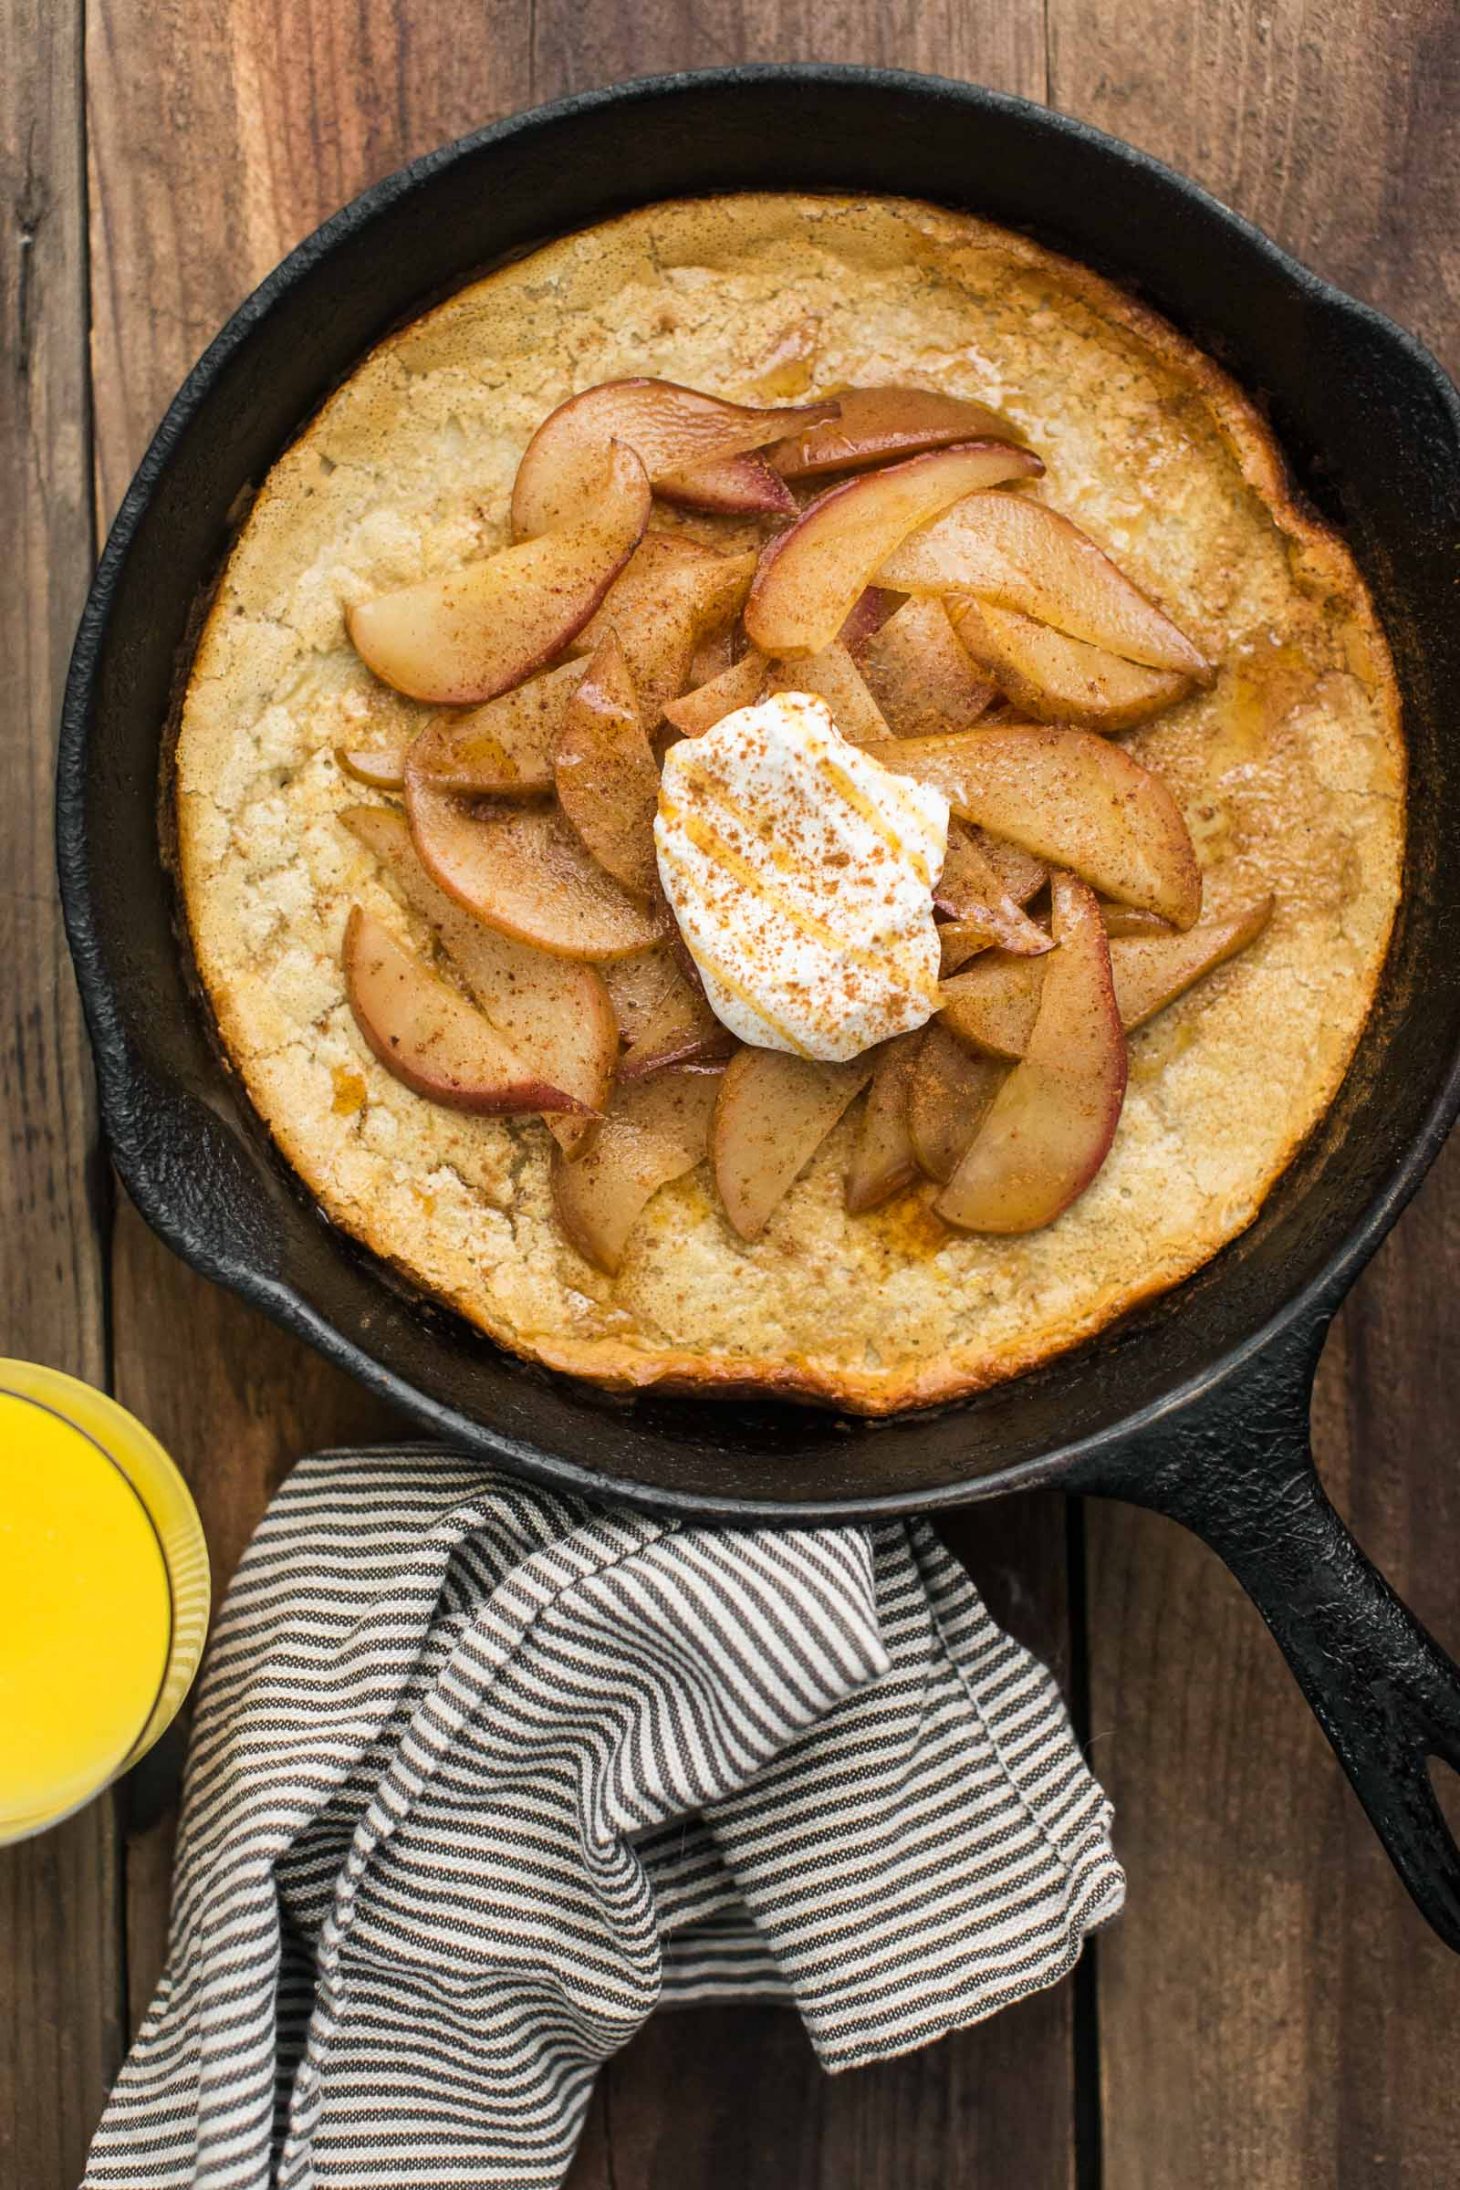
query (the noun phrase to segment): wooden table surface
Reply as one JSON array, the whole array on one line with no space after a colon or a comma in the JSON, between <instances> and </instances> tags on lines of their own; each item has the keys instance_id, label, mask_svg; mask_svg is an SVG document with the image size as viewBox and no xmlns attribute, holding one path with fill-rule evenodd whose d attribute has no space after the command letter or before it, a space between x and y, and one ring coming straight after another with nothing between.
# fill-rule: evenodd
<instances>
[{"instance_id":1,"label":"wooden table surface","mask_svg":"<svg viewBox=\"0 0 1460 2190\"><path fill-rule=\"evenodd\" d=\"M221 1586L283 1469L310 1444L389 1430L375 1406L301 1347L182 1268L114 1193L99 1155L87 1060L52 884L49 777L60 683L92 556L166 400L227 313L293 243L356 191L409 157L529 103L624 76L745 59L855 60L945 72L1016 91L1102 125L1193 174L1311 263L1415 330L1455 369L1460 353L1460 16L1445 0L578 0L0 0L4 327L0 492L10 543L0 604L0 968L0 1348L106 1383L170 1445L195 1486ZM1071 1982L920 2056L831 2080L820 2076L796 2022L780 2011L702 2011L658 2018L601 2080L574 2190L1051 2190L1067 2184L1125 2190L1436 2190L1460 2180L1459 1969L1408 1905L1255 1616L1205 1551L1161 1519L1039 1496L968 1517L954 1531L998 1614L1066 1677L1115 1808L1130 1905ZM172 1820L152 1777L0 1859L0 2187L67 2190L162 1959ZM1343 1313L1323 1364L1316 1427L1326 1481L1369 1549L1451 1650L1460 1650L1460 1344L1460 1151L1450 1151Z\"/></svg>"}]
</instances>

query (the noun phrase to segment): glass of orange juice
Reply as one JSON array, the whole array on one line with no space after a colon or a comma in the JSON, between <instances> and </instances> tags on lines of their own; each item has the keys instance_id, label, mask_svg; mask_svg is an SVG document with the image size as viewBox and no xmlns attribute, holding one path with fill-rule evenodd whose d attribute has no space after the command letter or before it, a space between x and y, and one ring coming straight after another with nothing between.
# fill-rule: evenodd
<instances>
[{"instance_id":1,"label":"glass of orange juice","mask_svg":"<svg viewBox=\"0 0 1460 2190\"><path fill-rule=\"evenodd\" d=\"M0 1358L0 1843L20 1839L54 1824L87 1802L146 1752L173 1719L197 1670L208 1623L211 1578L201 1524L184 1481L156 1439L110 1397L59 1371Z\"/></svg>"}]
</instances>

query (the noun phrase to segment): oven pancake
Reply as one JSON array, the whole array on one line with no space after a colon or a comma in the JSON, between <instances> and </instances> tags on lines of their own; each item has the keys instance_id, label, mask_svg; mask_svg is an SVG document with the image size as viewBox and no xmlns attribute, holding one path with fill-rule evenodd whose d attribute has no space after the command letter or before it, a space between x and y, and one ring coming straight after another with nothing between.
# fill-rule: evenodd
<instances>
[{"instance_id":1,"label":"oven pancake","mask_svg":"<svg viewBox=\"0 0 1460 2190\"><path fill-rule=\"evenodd\" d=\"M278 1145L331 1220L513 1351L603 1385L779 1393L876 1413L947 1400L1033 1366L1181 1280L1245 1227L1337 1092L1377 988L1401 885L1405 773L1396 688L1383 636L1348 550L1293 499L1276 444L1254 409L1212 362L1115 287L1006 230L911 201L760 194L658 204L553 244L472 285L374 350L272 469L233 548L194 659L175 746L175 804L181 881L195 957L227 1053ZM502 545L516 461L542 418L574 390L628 375L656 375L752 404L801 400L853 383L909 381L994 404L1021 428L1049 468L1037 492L1086 527L1221 667L1217 681L1124 741L1159 770L1182 806L1204 869L1206 916L1275 893L1275 917L1259 941L1131 1038L1129 1091L1113 1150L1090 1190L1047 1230L1011 1239L949 1233L916 1192L867 1217L845 1214L842 1185L853 1128L845 1119L755 1243L735 1237L702 1167L655 1196L614 1279L590 1268L563 1238L551 1207L549 1134L538 1121L467 1116L431 1105L384 1072L354 1027L341 972L342 929L357 902L409 936L414 925L338 816L371 794L340 771L335 749L376 743L425 712L378 685L347 642L347 608ZM739 546L754 537L702 519L699 536Z\"/></svg>"}]
</instances>

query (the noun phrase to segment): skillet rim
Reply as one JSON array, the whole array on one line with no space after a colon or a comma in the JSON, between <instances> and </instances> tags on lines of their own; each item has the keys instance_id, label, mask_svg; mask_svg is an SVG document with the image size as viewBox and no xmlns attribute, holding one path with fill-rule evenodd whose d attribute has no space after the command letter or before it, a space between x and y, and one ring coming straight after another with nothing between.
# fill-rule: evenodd
<instances>
[{"instance_id":1,"label":"skillet rim","mask_svg":"<svg viewBox=\"0 0 1460 2190\"><path fill-rule=\"evenodd\" d=\"M1153 1400L1043 1453L973 1477L917 1490L847 1494L791 1501L607 1480L600 1469L474 1421L379 1361L335 1326L291 1284L200 1238L124 1131L134 1082L147 1077L131 1060L118 991L99 941L87 869L86 750L92 698L123 567L173 454L220 377L283 300L343 244L387 209L457 162L605 108L641 106L688 91L752 96L764 84L877 88L1004 115L1051 136L1070 140L1192 206L1234 235L1310 306L1366 331L1405 358L1440 405L1460 443L1460 396L1425 346L1381 313L1316 274L1197 183L1122 140L1022 98L939 76L851 65L768 63L654 75L572 95L487 125L402 167L366 189L312 232L246 297L185 378L158 428L118 509L87 597L65 690L57 764L57 853L65 920L95 1058L102 1122L122 1179L152 1228L193 1267L241 1294L371 1389L451 1440L487 1445L518 1473L574 1492L722 1522L788 1525L925 1512L1064 1477L1190 1409L1294 1330L1321 1327L1421 1182L1460 1110L1460 1051L1438 1084L1418 1131L1321 1267L1255 1331ZM717 1396L696 1402L719 1409L735 1401Z\"/></svg>"}]
</instances>

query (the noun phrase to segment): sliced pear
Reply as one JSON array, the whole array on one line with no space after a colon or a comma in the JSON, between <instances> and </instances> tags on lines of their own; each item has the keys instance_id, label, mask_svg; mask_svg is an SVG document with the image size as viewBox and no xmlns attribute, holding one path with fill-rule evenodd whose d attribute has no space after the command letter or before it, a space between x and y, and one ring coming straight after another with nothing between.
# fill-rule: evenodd
<instances>
[{"instance_id":1,"label":"sliced pear","mask_svg":"<svg viewBox=\"0 0 1460 2190\"><path fill-rule=\"evenodd\" d=\"M657 876L652 829L658 796L658 769L640 720L636 696L620 643L612 634L596 650L570 700L552 771L562 812L590 855L634 900L647 905L654 892Z\"/></svg>"},{"instance_id":2,"label":"sliced pear","mask_svg":"<svg viewBox=\"0 0 1460 2190\"><path fill-rule=\"evenodd\" d=\"M612 632L622 643L637 696L646 733L652 736L661 720L665 703L685 692L696 652L705 637L737 615L746 598L756 564L755 550L728 557L673 532L650 531L576 643L575 652L590 652Z\"/></svg>"},{"instance_id":3,"label":"sliced pear","mask_svg":"<svg viewBox=\"0 0 1460 2190\"><path fill-rule=\"evenodd\" d=\"M671 973L654 1007L619 1063L620 1080L626 1085L685 1063L726 1057L734 1047L734 1037L715 1016L697 980L691 983L671 958Z\"/></svg>"},{"instance_id":4,"label":"sliced pear","mask_svg":"<svg viewBox=\"0 0 1460 2190\"><path fill-rule=\"evenodd\" d=\"M990 930L976 919L963 921L948 921L938 927L941 973L946 979L972 957L992 947L997 940Z\"/></svg>"},{"instance_id":5,"label":"sliced pear","mask_svg":"<svg viewBox=\"0 0 1460 2190\"><path fill-rule=\"evenodd\" d=\"M717 1102L711 1133L711 1162L728 1221L743 1240L757 1239L795 1181L872 1073L875 1062L871 1055L832 1065L759 1048L742 1048L727 1067Z\"/></svg>"},{"instance_id":6,"label":"sliced pear","mask_svg":"<svg viewBox=\"0 0 1460 2190\"><path fill-rule=\"evenodd\" d=\"M997 725L937 738L894 741L873 754L885 765L942 789L955 813L1019 844L1039 858L1072 870L1106 895L1157 913L1182 929L1191 926L1201 910L1201 877L1192 842L1179 808L1163 782L1122 747L1088 731L1032 725Z\"/></svg>"},{"instance_id":7,"label":"sliced pear","mask_svg":"<svg viewBox=\"0 0 1460 2190\"><path fill-rule=\"evenodd\" d=\"M405 903L427 923L474 998L529 1071L569 1094L589 1113L600 1112L609 1095L619 1048L618 1022L605 980L594 967L541 951L482 924L436 886L419 862L404 815L394 808L361 805L348 809L339 817L355 837L374 855ZM544 1121L567 1152L576 1150L593 1128L593 1118L553 1114Z\"/></svg>"},{"instance_id":8,"label":"sliced pear","mask_svg":"<svg viewBox=\"0 0 1460 2190\"><path fill-rule=\"evenodd\" d=\"M996 874L1004 890L1016 904L1025 905L1046 886L1050 875L1047 864L1017 845L975 825L963 823L961 831L978 849Z\"/></svg>"},{"instance_id":9,"label":"sliced pear","mask_svg":"<svg viewBox=\"0 0 1460 2190\"><path fill-rule=\"evenodd\" d=\"M1175 671L1148 669L1013 610L957 595L946 597L948 614L971 660L986 670L1009 701L1032 718L1110 732L1127 729L1174 704L1191 689L1191 678Z\"/></svg>"},{"instance_id":10,"label":"sliced pear","mask_svg":"<svg viewBox=\"0 0 1460 2190\"><path fill-rule=\"evenodd\" d=\"M405 798L412 838L423 867L440 888L486 924L554 955L607 961L645 949L660 937L660 919L633 901L587 852L557 808L475 809L408 765Z\"/></svg>"},{"instance_id":11,"label":"sliced pear","mask_svg":"<svg viewBox=\"0 0 1460 2190\"><path fill-rule=\"evenodd\" d=\"M369 787L385 791L399 792L403 787L405 763L416 733L404 733L391 743L369 748L336 748L336 758L343 771L354 780Z\"/></svg>"},{"instance_id":12,"label":"sliced pear","mask_svg":"<svg viewBox=\"0 0 1460 2190\"><path fill-rule=\"evenodd\" d=\"M1090 537L1063 515L1030 497L978 493L904 540L878 567L877 582L911 593L969 593L1040 621L1129 660L1210 683L1214 671L1197 648Z\"/></svg>"},{"instance_id":13,"label":"sliced pear","mask_svg":"<svg viewBox=\"0 0 1460 2190\"><path fill-rule=\"evenodd\" d=\"M577 1112L584 1106L530 1070L483 1013L404 945L377 919L356 905L346 925L343 958L348 998L359 1030L374 1054L392 1075L415 1092L442 1105L471 1112L509 1114L547 1110Z\"/></svg>"},{"instance_id":14,"label":"sliced pear","mask_svg":"<svg viewBox=\"0 0 1460 2190\"><path fill-rule=\"evenodd\" d=\"M691 660L687 690L692 692L729 671L738 657L738 633L732 622L710 632L700 641Z\"/></svg>"},{"instance_id":15,"label":"sliced pear","mask_svg":"<svg viewBox=\"0 0 1460 2190\"><path fill-rule=\"evenodd\" d=\"M813 694L824 700L842 737L862 748L886 742L892 733L847 647L835 639L819 653L792 663L772 663L766 685L771 694L788 691Z\"/></svg>"},{"instance_id":16,"label":"sliced pear","mask_svg":"<svg viewBox=\"0 0 1460 2190\"><path fill-rule=\"evenodd\" d=\"M1050 937L1006 892L995 868L977 841L958 823L950 824L944 865L935 890L935 904L959 922L971 922L983 928L990 938L1017 955L1036 956L1052 947Z\"/></svg>"},{"instance_id":17,"label":"sliced pear","mask_svg":"<svg viewBox=\"0 0 1460 2190\"><path fill-rule=\"evenodd\" d=\"M655 492L668 502L710 513L745 516L793 516L798 505L782 477L757 450L711 460L660 478L655 484Z\"/></svg>"},{"instance_id":18,"label":"sliced pear","mask_svg":"<svg viewBox=\"0 0 1460 2190\"><path fill-rule=\"evenodd\" d=\"M1103 1164L1118 1125L1126 1088L1127 1052L1111 975L1110 949L1093 892L1075 877L1057 872L1052 878L1052 919L1057 948L1044 963L1039 1007L1024 1056L1003 1083L980 1128L935 1207L945 1220L962 1228L1003 1234L1026 1233L1053 1222L1085 1189Z\"/></svg>"},{"instance_id":19,"label":"sliced pear","mask_svg":"<svg viewBox=\"0 0 1460 2190\"><path fill-rule=\"evenodd\" d=\"M839 390L838 417L804 429L774 446L769 459L785 478L804 478L856 470L955 443L989 439L1019 442L1023 437L1001 414L980 403L929 390L897 384Z\"/></svg>"},{"instance_id":20,"label":"sliced pear","mask_svg":"<svg viewBox=\"0 0 1460 2190\"><path fill-rule=\"evenodd\" d=\"M861 670L896 737L941 734L970 727L984 715L997 690L992 679L979 673L958 637L944 604L933 596L908 599L869 639L859 655Z\"/></svg>"},{"instance_id":21,"label":"sliced pear","mask_svg":"<svg viewBox=\"0 0 1460 2190\"><path fill-rule=\"evenodd\" d=\"M1037 456L1004 443L980 442L933 451L882 471L858 476L818 497L761 556L745 610L745 630L750 640L769 656L792 658L818 653L835 639L862 593L907 534L971 493L1043 471Z\"/></svg>"},{"instance_id":22,"label":"sliced pear","mask_svg":"<svg viewBox=\"0 0 1460 2190\"><path fill-rule=\"evenodd\" d=\"M1003 1070L987 1057L964 1047L936 1020L923 1031L908 1094L907 1122L910 1140L919 1169L939 1184L948 1183L1003 1081Z\"/></svg>"},{"instance_id":23,"label":"sliced pear","mask_svg":"<svg viewBox=\"0 0 1460 2190\"><path fill-rule=\"evenodd\" d=\"M1115 994L1124 1031L1131 1032L1253 941L1266 927L1274 902L1269 896L1230 916L1204 923L1187 931L1111 937L1109 947ZM1014 1059L1026 1053L1042 995L1044 965L996 954L943 985L940 1019L961 1038L994 1055Z\"/></svg>"},{"instance_id":24,"label":"sliced pear","mask_svg":"<svg viewBox=\"0 0 1460 2190\"><path fill-rule=\"evenodd\" d=\"M620 1272L630 1234L657 1189L693 1169L697 1158L673 1140L612 1111L601 1122L587 1150L572 1163L559 1156L554 1161L552 1183L555 1212L567 1240L585 1260L612 1277Z\"/></svg>"},{"instance_id":25,"label":"sliced pear","mask_svg":"<svg viewBox=\"0 0 1460 2190\"><path fill-rule=\"evenodd\" d=\"M672 1142L697 1162L708 1156L713 1117L725 1069L724 1065L682 1063L657 1072L652 1078L621 1085L612 1105L616 1113Z\"/></svg>"},{"instance_id":26,"label":"sliced pear","mask_svg":"<svg viewBox=\"0 0 1460 2190\"><path fill-rule=\"evenodd\" d=\"M695 497L693 469L758 448L827 416L835 407L827 403L796 408L756 409L729 403L674 383L655 379L623 379L597 385L562 403L538 428L521 459L512 495L512 525L518 540L550 531L582 506L608 446L614 442L634 451L655 488L687 502ZM712 509L726 506L713 498L702 505ZM710 494L716 493L716 474L710 474Z\"/></svg>"},{"instance_id":27,"label":"sliced pear","mask_svg":"<svg viewBox=\"0 0 1460 2190\"><path fill-rule=\"evenodd\" d=\"M908 1125L908 1101L922 1035L920 1030L885 1043L879 1051L846 1180L846 1205L850 1214L863 1214L880 1206L915 1180L918 1168Z\"/></svg>"},{"instance_id":28,"label":"sliced pear","mask_svg":"<svg viewBox=\"0 0 1460 2190\"><path fill-rule=\"evenodd\" d=\"M863 589L839 630L838 637L855 659L860 659L861 653L872 638L899 606L900 597L881 588L870 586Z\"/></svg>"},{"instance_id":29,"label":"sliced pear","mask_svg":"<svg viewBox=\"0 0 1460 2190\"><path fill-rule=\"evenodd\" d=\"M704 684L665 704L663 712L666 720L683 735L697 738L728 714L758 701L764 692L768 665L757 650L751 649L741 659Z\"/></svg>"},{"instance_id":30,"label":"sliced pear","mask_svg":"<svg viewBox=\"0 0 1460 2190\"><path fill-rule=\"evenodd\" d=\"M1171 935L1171 924L1155 914L1111 901L1101 901L1101 915L1108 935L1112 938L1130 936Z\"/></svg>"},{"instance_id":31,"label":"sliced pear","mask_svg":"<svg viewBox=\"0 0 1460 2190\"><path fill-rule=\"evenodd\" d=\"M671 984L680 978L679 965L667 942L662 942L649 950L602 966L602 972L624 1043L632 1045L650 1025Z\"/></svg>"},{"instance_id":32,"label":"sliced pear","mask_svg":"<svg viewBox=\"0 0 1460 2190\"><path fill-rule=\"evenodd\" d=\"M388 684L414 698L451 704L486 701L516 685L559 653L590 620L644 533L650 509L649 483L633 451L615 446L582 503L556 529L449 574L356 605L347 616L350 637L365 663Z\"/></svg>"},{"instance_id":33,"label":"sliced pear","mask_svg":"<svg viewBox=\"0 0 1460 2190\"><path fill-rule=\"evenodd\" d=\"M479 707L438 715L422 731L414 749L417 768L442 787L467 795L510 797L539 795L553 788L553 760L566 722L570 703L584 673L583 662L574 659L535 677Z\"/></svg>"}]
</instances>

